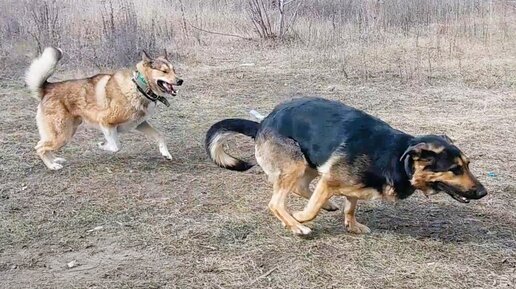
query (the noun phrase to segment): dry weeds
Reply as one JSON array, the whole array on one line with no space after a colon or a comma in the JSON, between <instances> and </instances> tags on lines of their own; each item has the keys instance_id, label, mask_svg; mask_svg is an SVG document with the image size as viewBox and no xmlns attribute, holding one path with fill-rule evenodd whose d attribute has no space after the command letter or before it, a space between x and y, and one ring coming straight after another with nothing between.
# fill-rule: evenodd
<instances>
[{"instance_id":1,"label":"dry weeds","mask_svg":"<svg viewBox=\"0 0 516 289\"><path fill-rule=\"evenodd\" d=\"M94 144L102 138L98 132L83 128L61 154L70 161L66 168L57 172L49 172L33 152L38 136L34 120L36 104L18 82L2 82L0 93L2 103L0 199L0 283L2 288L512 288L516 281L515 165L512 145L516 140L514 122L516 99L514 92L503 85L490 89L454 82L442 81L434 85L414 86L403 84L396 80L366 82L350 79L315 60L312 65L300 65L299 59L286 57L289 51L279 50L262 53L258 50L208 57L200 52L183 63L179 71L187 81L170 109L162 108L152 121L167 137L175 161L168 162L160 157L155 145L137 133L122 135L123 150L113 155L99 151ZM395 205L376 202L362 203L357 218L371 227L372 235L358 236L345 233L341 213L323 213L311 224L315 233L308 239L291 236L267 209L271 188L259 167L243 174L216 168L207 160L202 145L203 134L214 121L227 117L245 117L252 107L266 114L277 103L298 94L316 94L342 101L370 112L411 133L447 133L471 157L473 170L489 189L490 196L467 205L457 203L444 194L427 199L418 195ZM252 156L252 142L244 141L238 147L244 157ZM306 202L292 197L290 208L299 208ZM66 264L76 260L77 266L70 269Z\"/></svg>"},{"instance_id":2,"label":"dry weeds","mask_svg":"<svg viewBox=\"0 0 516 289\"><path fill-rule=\"evenodd\" d=\"M242 1L116 0L80 2L67 0L9 1L0 4L0 66L0 100L2 104L0 134L0 288L469 288L513 288L516 283L516 190L514 157L516 102L516 22L514 1L369 1L339 0L311 1L312 9L300 10L298 20L283 41L241 40L194 30L188 23L207 30L255 37ZM267 209L271 188L259 167L242 174L219 169L208 161L203 148L204 133L213 122L228 117L247 117L251 108L266 114L279 102L297 95L316 95L340 100L379 116L396 127L414 134L446 133L472 158L472 170L491 192L485 199L464 206L442 194L428 199L418 195L396 205L374 202L361 204L357 217L374 231L367 237L345 233L341 213L323 213L311 224L315 234L305 239L292 236ZM54 80L79 77L133 62L142 48L172 50L185 84L170 109L161 108L151 122L166 135L175 161L169 162L161 158L156 145L135 132L122 135L123 150L113 155L98 150L95 144L102 139L99 132L83 127L60 154L70 161L62 171L49 172L32 150L38 139L35 118L36 105L19 79L38 46L32 33L42 45L59 44L66 53ZM252 143L243 137L231 149L252 160ZM291 209L301 208L306 201L293 197L288 204ZM56 15L53 2L62 5L57 22L47 21ZM382 3L379 9L362 3Z\"/></svg>"}]
</instances>

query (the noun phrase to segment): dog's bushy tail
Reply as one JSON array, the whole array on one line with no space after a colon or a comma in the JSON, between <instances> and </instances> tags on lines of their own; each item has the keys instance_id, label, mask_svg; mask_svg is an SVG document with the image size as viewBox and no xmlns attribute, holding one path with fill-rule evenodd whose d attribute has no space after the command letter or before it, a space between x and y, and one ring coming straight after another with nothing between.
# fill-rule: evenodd
<instances>
[{"instance_id":1,"label":"dog's bushy tail","mask_svg":"<svg viewBox=\"0 0 516 289\"><path fill-rule=\"evenodd\" d=\"M62 52L60 49L53 47L47 47L39 57L33 60L27 71L25 75L25 81L27 86L31 91L34 98L41 100L42 96L42 88L46 83L48 78L53 74L58 62L62 56Z\"/></svg>"},{"instance_id":2,"label":"dog's bushy tail","mask_svg":"<svg viewBox=\"0 0 516 289\"><path fill-rule=\"evenodd\" d=\"M254 165L234 157L225 152L224 147L225 141L230 137L237 134L243 134L254 139L257 133L259 126L258 122L242 119L226 119L216 123L211 126L206 135L205 143L205 147L208 155L213 162L219 166L230 170L239 171L245 171L254 166Z\"/></svg>"}]
</instances>

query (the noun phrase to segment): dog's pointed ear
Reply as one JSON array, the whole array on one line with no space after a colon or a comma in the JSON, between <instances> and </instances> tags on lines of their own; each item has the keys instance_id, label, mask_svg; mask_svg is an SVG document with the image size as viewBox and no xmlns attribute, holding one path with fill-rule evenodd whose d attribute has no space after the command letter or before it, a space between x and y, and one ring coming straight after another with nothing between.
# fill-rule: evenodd
<instances>
[{"instance_id":1,"label":"dog's pointed ear","mask_svg":"<svg viewBox=\"0 0 516 289\"><path fill-rule=\"evenodd\" d=\"M403 161L408 154L410 156L419 155L423 149L428 147L428 145L427 144L422 142L408 147L405 151L400 158L400 161Z\"/></svg>"},{"instance_id":2,"label":"dog's pointed ear","mask_svg":"<svg viewBox=\"0 0 516 289\"><path fill-rule=\"evenodd\" d=\"M153 61L152 60L149 56L145 50L142 50L141 54L142 58L142 60L144 63L145 64L149 64Z\"/></svg>"},{"instance_id":3,"label":"dog's pointed ear","mask_svg":"<svg viewBox=\"0 0 516 289\"><path fill-rule=\"evenodd\" d=\"M444 134L440 135L437 135L447 141L448 143L453 144L453 140L451 138Z\"/></svg>"},{"instance_id":4,"label":"dog's pointed ear","mask_svg":"<svg viewBox=\"0 0 516 289\"><path fill-rule=\"evenodd\" d=\"M431 145L425 142L422 142L408 147L401 157L399 161L406 161L406 156L410 156L413 160L421 160L429 162L433 162L435 159L436 154L438 153L435 148Z\"/></svg>"}]
</instances>

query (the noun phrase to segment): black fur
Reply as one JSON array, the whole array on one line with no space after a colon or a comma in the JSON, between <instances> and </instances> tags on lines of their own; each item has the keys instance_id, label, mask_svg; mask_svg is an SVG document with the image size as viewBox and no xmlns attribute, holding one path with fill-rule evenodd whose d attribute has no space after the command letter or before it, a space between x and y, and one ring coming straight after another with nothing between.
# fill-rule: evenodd
<instances>
[{"instance_id":1,"label":"black fur","mask_svg":"<svg viewBox=\"0 0 516 289\"><path fill-rule=\"evenodd\" d=\"M410 135L395 129L383 121L357 109L347 106L340 102L327 100L319 98L300 98L277 106L262 122L258 133L266 128L274 130L287 137L294 139L300 146L310 166L316 168L324 164L334 153L339 152L346 156L347 165L353 167L355 162L361 158L366 157L369 162L368 166L358 173L364 186L375 188L381 193L387 184L393 185L398 197L403 199L415 192L410 183L403 163L400 159L414 137Z\"/></svg>"},{"instance_id":2,"label":"black fur","mask_svg":"<svg viewBox=\"0 0 516 289\"><path fill-rule=\"evenodd\" d=\"M344 156L346 164L364 186L376 189L381 193L388 186L392 186L398 198L403 199L414 193L415 189L410 182L414 172L414 157L428 160L425 170L436 171L450 171L459 176L461 168L454 166L454 160L462 154L447 136L427 135L415 137L393 128L383 121L360 110L347 106L340 102L317 98L299 98L279 105L260 123L242 119L227 119L214 124L207 133L206 146L209 155L209 145L216 134L225 131L238 132L254 138L267 131L272 131L296 141L309 165L314 169L323 165L335 154ZM455 188L436 182L429 184L433 189L445 191L458 200L457 194L470 199L479 199L487 194L484 187L478 181L474 180L478 184L468 192L460 192ZM252 165L241 160L238 165L227 169L241 171L249 169ZM430 144L444 149L438 153L427 149Z\"/></svg>"},{"instance_id":3,"label":"black fur","mask_svg":"<svg viewBox=\"0 0 516 289\"><path fill-rule=\"evenodd\" d=\"M256 136L260 124L256 122L244 119L238 119L225 119L214 124L210 128L206 134L205 143L205 148L208 155L211 159L210 149L210 145L214 137L218 134L226 132L234 132L246 135L254 139ZM253 164L240 160L235 166L225 166L224 168L231 170L238 171L244 171L248 170L254 166Z\"/></svg>"}]
</instances>

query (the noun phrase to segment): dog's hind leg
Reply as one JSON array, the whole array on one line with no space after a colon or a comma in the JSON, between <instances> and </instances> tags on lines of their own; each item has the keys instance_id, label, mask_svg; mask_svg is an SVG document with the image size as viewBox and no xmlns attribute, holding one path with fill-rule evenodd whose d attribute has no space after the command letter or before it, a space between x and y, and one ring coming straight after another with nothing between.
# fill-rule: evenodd
<instances>
[{"instance_id":1,"label":"dog's hind leg","mask_svg":"<svg viewBox=\"0 0 516 289\"><path fill-rule=\"evenodd\" d=\"M113 152L117 152L120 150L121 146L118 136L117 128L107 125L100 125L100 128L106 140L106 142L104 142L98 143L99 148L100 148L107 151Z\"/></svg>"},{"instance_id":2,"label":"dog's hind leg","mask_svg":"<svg viewBox=\"0 0 516 289\"><path fill-rule=\"evenodd\" d=\"M309 200L312 195L312 191L311 191L309 186L313 179L315 179L318 175L317 171L311 168L306 168L304 175L298 181L295 189L294 194ZM327 211L335 211L339 209L337 205L330 200L329 200L323 204L322 208Z\"/></svg>"},{"instance_id":3,"label":"dog's hind leg","mask_svg":"<svg viewBox=\"0 0 516 289\"><path fill-rule=\"evenodd\" d=\"M153 127L146 121L144 121L139 125L135 128L149 138L156 141L158 144L159 150L162 155L167 159L172 161L172 157L169 151L166 143L162 135Z\"/></svg>"},{"instance_id":4,"label":"dog's hind leg","mask_svg":"<svg viewBox=\"0 0 516 289\"><path fill-rule=\"evenodd\" d=\"M359 234L365 234L370 233L370 229L366 226L360 223L356 220L355 213L358 199L355 197L346 197L346 203L344 212L345 224L347 230L352 233Z\"/></svg>"},{"instance_id":5,"label":"dog's hind leg","mask_svg":"<svg viewBox=\"0 0 516 289\"><path fill-rule=\"evenodd\" d=\"M68 135L69 135L68 139L71 139L75 133L78 127L82 122L82 119L78 117L73 120L73 129L72 127L71 131L72 132L68 131ZM53 162L60 164L62 164L66 163L66 159L61 157L57 157L53 154L52 153ZM70 128L67 129L70 130Z\"/></svg>"},{"instance_id":6,"label":"dog's hind leg","mask_svg":"<svg viewBox=\"0 0 516 289\"><path fill-rule=\"evenodd\" d=\"M294 219L286 209L285 205L288 194L295 191L297 185L305 173L307 165L302 153L297 144L292 140L281 136L272 132L261 132L257 137L256 142L255 153L257 162L268 176L269 181L273 183L273 194L269 204L269 208L277 218L295 234L304 235L309 234L311 230Z\"/></svg>"},{"instance_id":7,"label":"dog's hind leg","mask_svg":"<svg viewBox=\"0 0 516 289\"><path fill-rule=\"evenodd\" d=\"M301 224L292 217L287 211L285 207L286 199L288 195L295 187L298 180L301 176L302 172L305 169L302 167L299 169L294 169L285 173L285 174L280 175L273 185L273 195L269 203L269 207L276 217L281 220L283 224L291 230L294 234L299 235L307 235L312 231L307 227Z\"/></svg>"},{"instance_id":8,"label":"dog's hind leg","mask_svg":"<svg viewBox=\"0 0 516 289\"><path fill-rule=\"evenodd\" d=\"M41 138L35 148L38 155L49 169L54 170L58 170L62 168L62 164L65 160L62 158L56 158L54 152L64 146L73 135L75 131L74 123L74 119L68 116L61 110L57 108L53 111L52 115L46 115L41 104L39 105L36 117L38 129Z\"/></svg>"}]
</instances>

